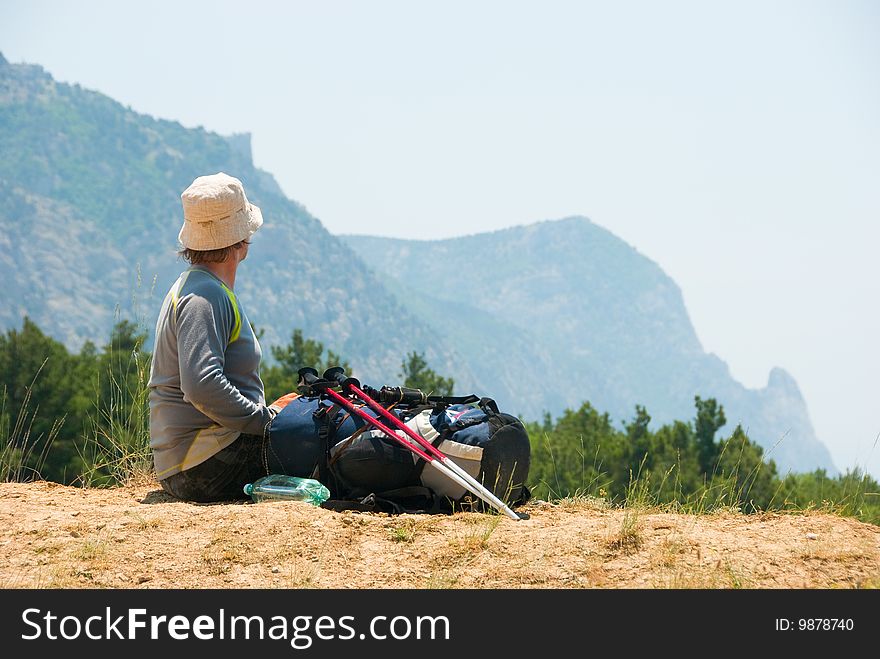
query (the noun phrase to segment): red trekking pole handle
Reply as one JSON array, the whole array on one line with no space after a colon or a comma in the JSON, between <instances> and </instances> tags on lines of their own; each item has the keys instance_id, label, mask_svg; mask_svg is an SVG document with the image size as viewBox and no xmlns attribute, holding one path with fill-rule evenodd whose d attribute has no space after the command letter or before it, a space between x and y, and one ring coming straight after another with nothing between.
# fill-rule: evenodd
<instances>
[{"instance_id":1,"label":"red trekking pole handle","mask_svg":"<svg viewBox=\"0 0 880 659\"><path fill-rule=\"evenodd\" d=\"M333 390L334 383L317 377L317 371L311 368L304 368L299 371L301 383L313 390L319 390L338 403L349 412L356 415L385 434L391 439L401 444L426 461L431 462L434 458L420 448L403 439L379 420L371 416L356 406L347 398Z\"/></svg>"}]
</instances>

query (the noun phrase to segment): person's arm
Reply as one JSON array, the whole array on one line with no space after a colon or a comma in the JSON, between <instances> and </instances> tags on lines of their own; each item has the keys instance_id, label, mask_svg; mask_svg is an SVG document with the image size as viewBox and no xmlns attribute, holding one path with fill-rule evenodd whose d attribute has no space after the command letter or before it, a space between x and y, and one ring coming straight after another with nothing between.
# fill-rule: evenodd
<instances>
[{"instance_id":1,"label":"person's arm","mask_svg":"<svg viewBox=\"0 0 880 659\"><path fill-rule=\"evenodd\" d=\"M274 415L268 407L249 400L229 381L224 372L225 351L233 321L231 306L222 301L216 303L197 295L189 295L179 301L177 312L177 339L181 386L185 399L201 412L222 426L248 434L262 435L266 426Z\"/></svg>"}]
</instances>

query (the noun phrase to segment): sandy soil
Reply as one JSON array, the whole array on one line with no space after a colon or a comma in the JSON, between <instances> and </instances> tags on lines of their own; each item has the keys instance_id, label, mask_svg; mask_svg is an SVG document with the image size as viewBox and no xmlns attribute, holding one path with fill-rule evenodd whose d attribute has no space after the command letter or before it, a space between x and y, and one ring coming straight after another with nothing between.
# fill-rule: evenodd
<instances>
[{"instance_id":1,"label":"sandy soil","mask_svg":"<svg viewBox=\"0 0 880 659\"><path fill-rule=\"evenodd\" d=\"M0 484L0 587L7 588L272 588L773 588L880 587L880 527L821 513L744 515L729 512L698 516L605 508L600 502L552 504L537 502L524 507L532 519L518 522L494 515L462 513L451 516L397 516L333 512L294 502L198 505L179 502L167 497L154 482L118 489L79 489L45 482Z\"/></svg>"}]
</instances>

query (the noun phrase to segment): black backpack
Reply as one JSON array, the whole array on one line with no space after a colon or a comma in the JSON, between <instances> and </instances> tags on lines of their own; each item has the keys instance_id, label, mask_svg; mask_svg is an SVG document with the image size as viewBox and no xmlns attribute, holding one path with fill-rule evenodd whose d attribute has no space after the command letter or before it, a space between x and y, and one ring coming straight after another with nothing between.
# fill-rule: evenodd
<instances>
[{"instance_id":1,"label":"black backpack","mask_svg":"<svg viewBox=\"0 0 880 659\"><path fill-rule=\"evenodd\" d=\"M484 503L401 445L333 403L316 397L302 396L289 403L276 417L271 426L266 447L266 468L268 472L315 478L328 487L332 496L322 506L336 510L380 511L394 514L408 512L449 513L459 510L486 510ZM397 406L392 409L395 414L511 507L525 503L531 496L526 484L530 463L530 442L523 424L514 416L500 412L492 399L483 398L476 404L446 401L479 400L473 397L434 400L432 405Z\"/></svg>"}]
</instances>

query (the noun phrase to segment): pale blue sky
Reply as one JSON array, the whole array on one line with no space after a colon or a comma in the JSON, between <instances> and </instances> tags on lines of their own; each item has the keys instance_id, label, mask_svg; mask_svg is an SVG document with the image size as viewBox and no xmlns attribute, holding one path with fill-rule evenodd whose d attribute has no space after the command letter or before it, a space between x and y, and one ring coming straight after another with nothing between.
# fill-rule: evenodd
<instances>
[{"instance_id":1,"label":"pale blue sky","mask_svg":"<svg viewBox=\"0 0 880 659\"><path fill-rule=\"evenodd\" d=\"M860 464L880 476L880 446L871 451L880 430L880 286L876 256L880 237L880 3L874 2L246 2L60 2L1 0L0 49L9 61L40 63L56 78L101 91L138 111L223 133L252 132L256 165L273 173L287 194L304 204L332 231L429 238L449 237L582 213L606 227L661 265L678 283L703 346L728 362L735 377L749 387L764 386L771 366L780 365L794 374L806 398L816 430L841 468Z\"/></svg>"}]
</instances>

